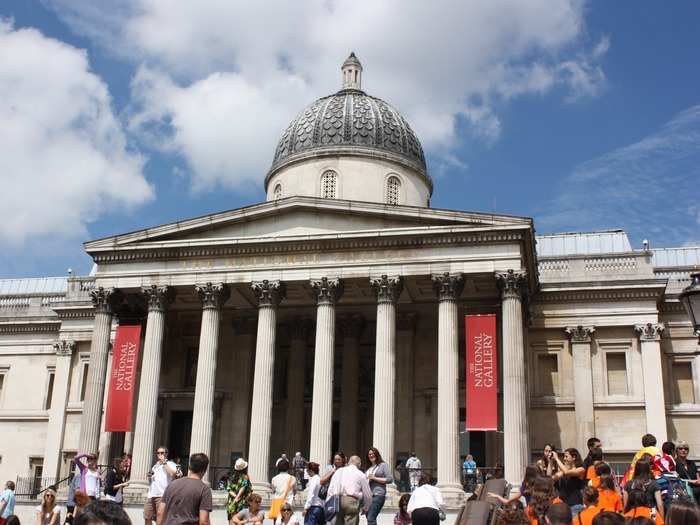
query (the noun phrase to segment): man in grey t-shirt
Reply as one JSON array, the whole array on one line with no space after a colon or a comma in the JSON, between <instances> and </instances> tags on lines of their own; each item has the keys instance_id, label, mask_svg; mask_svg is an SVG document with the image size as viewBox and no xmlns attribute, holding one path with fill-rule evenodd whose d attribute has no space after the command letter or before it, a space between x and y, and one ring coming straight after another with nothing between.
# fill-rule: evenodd
<instances>
[{"instance_id":1,"label":"man in grey t-shirt","mask_svg":"<svg viewBox=\"0 0 700 525\"><path fill-rule=\"evenodd\" d=\"M209 458L201 452L191 455L189 462L189 473L187 477L178 479L169 484L158 506L157 525L210 525L209 515L212 510L212 493L210 487L201 481L208 468Z\"/></svg>"}]
</instances>

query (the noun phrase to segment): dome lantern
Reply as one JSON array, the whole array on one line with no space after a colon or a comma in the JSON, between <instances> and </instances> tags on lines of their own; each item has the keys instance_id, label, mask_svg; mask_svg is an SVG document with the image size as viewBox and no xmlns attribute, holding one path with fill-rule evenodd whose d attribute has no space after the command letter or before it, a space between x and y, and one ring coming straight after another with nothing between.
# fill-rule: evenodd
<instances>
[{"instance_id":1,"label":"dome lantern","mask_svg":"<svg viewBox=\"0 0 700 525\"><path fill-rule=\"evenodd\" d=\"M363 68L359 60L353 51L341 66L343 81L342 85L344 89L348 89L361 90L361 80Z\"/></svg>"}]
</instances>

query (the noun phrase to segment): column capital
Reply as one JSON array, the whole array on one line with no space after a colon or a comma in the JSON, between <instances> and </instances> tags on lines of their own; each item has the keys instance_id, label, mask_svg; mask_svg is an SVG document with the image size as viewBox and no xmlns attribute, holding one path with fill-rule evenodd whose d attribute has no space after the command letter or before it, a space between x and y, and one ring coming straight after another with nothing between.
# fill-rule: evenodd
<instances>
[{"instance_id":1,"label":"column capital","mask_svg":"<svg viewBox=\"0 0 700 525\"><path fill-rule=\"evenodd\" d=\"M635 330L639 335L641 341L659 341L662 333L665 329L665 325L662 323L647 323L645 324L639 324L635 325Z\"/></svg>"},{"instance_id":2,"label":"column capital","mask_svg":"<svg viewBox=\"0 0 700 525\"><path fill-rule=\"evenodd\" d=\"M284 282L277 280L272 281L266 280L252 282L251 287L258 303L259 307L276 307L284 299L286 292L286 287Z\"/></svg>"},{"instance_id":3,"label":"column capital","mask_svg":"<svg viewBox=\"0 0 700 525\"><path fill-rule=\"evenodd\" d=\"M230 287L224 283L214 283L208 282L204 284L195 284L195 290L204 309L220 309L230 296Z\"/></svg>"},{"instance_id":4,"label":"column capital","mask_svg":"<svg viewBox=\"0 0 700 525\"><path fill-rule=\"evenodd\" d=\"M71 356L77 347L77 343L72 340L61 340L52 344L57 356Z\"/></svg>"},{"instance_id":5,"label":"column capital","mask_svg":"<svg viewBox=\"0 0 700 525\"><path fill-rule=\"evenodd\" d=\"M310 284L314 291L314 295L318 305L327 304L333 305L339 300L343 293L344 287L342 280L338 279L330 279L326 277L323 277L319 279L311 279Z\"/></svg>"},{"instance_id":6,"label":"column capital","mask_svg":"<svg viewBox=\"0 0 700 525\"><path fill-rule=\"evenodd\" d=\"M403 278L399 275L390 277L386 275L382 275L380 278L370 278L370 285L374 290L378 303L394 303L398 300L403 288Z\"/></svg>"},{"instance_id":7,"label":"column capital","mask_svg":"<svg viewBox=\"0 0 700 525\"><path fill-rule=\"evenodd\" d=\"M175 297L176 293L174 288L170 286L159 286L154 284L149 286L142 287L142 292L145 296L149 312L150 311L158 311L162 312L166 310L168 306L172 303Z\"/></svg>"},{"instance_id":8,"label":"column capital","mask_svg":"<svg viewBox=\"0 0 700 525\"><path fill-rule=\"evenodd\" d=\"M397 329L400 331L415 331L418 315L413 312L401 312L397 314Z\"/></svg>"},{"instance_id":9,"label":"column capital","mask_svg":"<svg viewBox=\"0 0 700 525\"><path fill-rule=\"evenodd\" d=\"M464 285L464 279L462 274L451 274L448 272L440 274L435 274L431 276L433 287L440 302L441 301L455 301L461 295Z\"/></svg>"},{"instance_id":10,"label":"column capital","mask_svg":"<svg viewBox=\"0 0 700 525\"><path fill-rule=\"evenodd\" d=\"M301 340L306 342L314 327L314 324L312 320L308 318L295 317L288 324L290 340Z\"/></svg>"},{"instance_id":11,"label":"column capital","mask_svg":"<svg viewBox=\"0 0 700 525\"><path fill-rule=\"evenodd\" d=\"M245 316L241 317L235 318L232 321L232 326L234 331L234 335L254 335L257 330L257 318L253 316Z\"/></svg>"},{"instance_id":12,"label":"column capital","mask_svg":"<svg viewBox=\"0 0 700 525\"><path fill-rule=\"evenodd\" d=\"M510 269L505 272L495 272L495 276L502 294L502 298L516 298L521 299L526 285L526 271L515 271Z\"/></svg>"},{"instance_id":13,"label":"column capital","mask_svg":"<svg viewBox=\"0 0 700 525\"><path fill-rule=\"evenodd\" d=\"M574 326L566 327L564 330L573 343L590 343L592 334L596 331L594 326L586 326L578 325Z\"/></svg>"},{"instance_id":14,"label":"column capital","mask_svg":"<svg viewBox=\"0 0 700 525\"><path fill-rule=\"evenodd\" d=\"M110 288L98 287L90 290L89 294L96 312L112 314L115 306L119 299L121 299L121 292L115 288Z\"/></svg>"},{"instance_id":15,"label":"column capital","mask_svg":"<svg viewBox=\"0 0 700 525\"><path fill-rule=\"evenodd\" d=\"M350 315L338 316L337 322L340 332L343 337L353 337L359 339L362 335L365 325L365 318L359 314L354 314Z\"/></svg>"}]
</instances>

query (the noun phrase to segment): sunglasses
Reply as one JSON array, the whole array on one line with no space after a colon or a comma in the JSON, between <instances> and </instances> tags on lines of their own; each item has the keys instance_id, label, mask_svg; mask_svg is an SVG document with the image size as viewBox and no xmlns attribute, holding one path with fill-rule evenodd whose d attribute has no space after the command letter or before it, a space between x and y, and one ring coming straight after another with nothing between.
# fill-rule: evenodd
<instances>
[{"instance_id":1,"label":"sunglasses","mask_svg":"<svg viewBox=\"0 0 700 525\"><path fill-rule=\"evenodd\" d=\"M46 498L54 498L54 495L50 494L46 494L45 497Z\"/></svg>"},{"instance_id":2,"label":"sunglasses","mask_svg":"<svg viewBox=\"0 0 700 525\"><path fill-rule=\"evenodd\" d=\"M680 451L689 451L689 448L683 447L678 447L677 450Z\"/></svg>"},{"instance_id":3,"label":"sunglasses","mask_svg":"<svg viewBox=\"0 0 700 525\"><path fill-rule=\"evenodd\" d=\"M164 451L157 451L157 455L164 455L167 453Z\"/></svg>"}]
</instances>

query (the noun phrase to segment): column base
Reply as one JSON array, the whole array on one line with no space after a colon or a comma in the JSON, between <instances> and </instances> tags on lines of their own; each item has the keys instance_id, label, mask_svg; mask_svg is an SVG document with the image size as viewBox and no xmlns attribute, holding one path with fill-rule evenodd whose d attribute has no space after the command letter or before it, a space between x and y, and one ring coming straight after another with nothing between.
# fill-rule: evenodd
<instances>
[{"instance_id":1,"label":"column base","mask_svg":"<svg viewBox=\"0 0 700 525\"><path fill-rule=\"evenodd\" d=\"M252 491L260 495L263 500L263 504L267 504L271 500L273 493L272 487L269 483L263 482L252 482Z\"/></svg>"},{"instance_id":2,"label":"column base","mask_svg":"<svg viewBox=\"0 0 700 525\"><path fill-rule=\"evenodd\" d=\"M141 503L147 496L149 488L149 483L145 480L130 480L129 485L123 489L123 497L125 503Z\"/></svg>"},{"instance_id":3,"label":"column base","mask_svg":"<svg viewBox=\"0 0 700 525\"><path fill-rule=\"evenodd\" d=\"M449 507L461 507L465 504L467 495L464 491L462 486L457 483L453 484L449 483L450 484L438 484L437 487L439 488L446 506Z\"/></svg>"}]
</instances>

